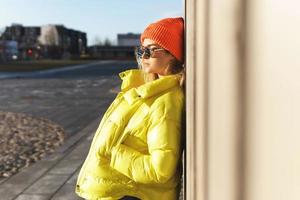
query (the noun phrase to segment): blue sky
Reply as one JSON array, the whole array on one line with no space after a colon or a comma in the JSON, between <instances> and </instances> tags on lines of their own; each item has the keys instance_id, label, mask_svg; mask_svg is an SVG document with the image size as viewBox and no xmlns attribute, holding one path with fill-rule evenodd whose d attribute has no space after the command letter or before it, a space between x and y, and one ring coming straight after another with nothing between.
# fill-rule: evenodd
<instances>
[{"instance_id":1,"label":"blue sky","mask_svg":"<svg viewBox=\"0 0 300 200\"><path fill-rule=\"evenodd\" d=\"M4 28L5 26L9 26L13 23L23 24L25 26L38 26L48 24L62 24L69 28L79 30L87 33L89 46L94 42L96 37L100 38L102 40L108 38L115 41L117 33L125 33L129 32L138 33L142 32L148 24L162 18L167 17L183 16L184 10L184 0L84 0L0 0L0 28Z\"/></svg>"}]
</instances>

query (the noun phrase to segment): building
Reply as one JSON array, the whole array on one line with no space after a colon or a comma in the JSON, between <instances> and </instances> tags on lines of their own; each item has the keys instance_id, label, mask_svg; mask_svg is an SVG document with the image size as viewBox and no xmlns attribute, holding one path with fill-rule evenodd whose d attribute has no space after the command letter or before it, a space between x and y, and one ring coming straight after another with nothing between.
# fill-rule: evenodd
<instances>
[{"instance_id":1,"label":"building","mask_svg":"<svg viewBox=\"0 0 300 200\"><path fill-rule=\"evenodd\" d=\"M95 46L91 46L88 48L88 52L91 57L95 59L100 59L104 60L104 59L123 60L131 60L135 59L135 55L134 52L135 48L131 46L107 46L93 45Z\"/></svg>"},{"instance_id":2,"label":"building","mask_svg":"<svg viewBox=\"0 0 300 200\"><path fill-rule=\"evenodd\" d=\"M1 36L1 41L13 41L17 42L18 46L18 54L21 59L23 58L30 57L34 57L33 49L35 49L37 45L37 38L40 34L40 28L35 26L31 26L25 27L19 24L12 24L12 26L8 27L6 27L4 32Z\"/></svg>"},{"instance_id":3,"label":"building","mask_svg":"<svg viewBox=\"0 0 300 200\"><path fill-rule=\"evenodd\" d=\"M78 56L82 54L86 53L86 49L87 43L86 33L70 29L65 28L63 25L46 25L41 27L41 34L39 38L38 37L39 42L42 46L46 47L47 51L50 49L55 47L56 51L60 55L64 58L68 58L72 56Z\"/></svg>"},{"instance_id":4,"label":"building","mask_svg":"<svg viewBox=\"0 0 300 200\"><path fill-rule=\"evenodd\" d=\"M129 33L125 34L118 34L117 36L117 40L118 46L139 46L140 44L140 38L141 34L138 34Z\"/></svg>"},{"instance_id":5,"label":"building","mask_svg":"<svg viewBox=\"0 0 300 200\"><path fill-rule=\"evenodd\" d=\"M86 52L87 41L86 37L86 33L67 28L62 25L45 25L40 27L36 26L25 26L18 24L14 24L11 26L6 28L0 39L1 40L12 40L18 42L18 48L19 54L22 59L28 59L51 58L63 58L78 57L82 54Z\"/></svg>"},{"instance_id":6,"label":"building","mask_svg":"<svg viewBox=\"0 0 300 200\"><path fill-rule=\"evenodd\" d=\"M116 46L102 45L94 45L89 47L88 49L88 53L92 58L99 59L115 59L113 60L119 59L123 60L121 59L131 60L135 59L135 47L140 45L140 38L141 34L138 34L129 33L125 34L117 34L117 44Z\"/></svg>"},{"instance_id":7,"label":"building","mask_svg":"<svg viewBox=\"0 0 300 200\"><path fill-rule=\"evenodd\" d=\"M18 59L18 43L15 41L6 41L8 40L2 41L1 39L0 44L0 61L7 61L14 60Z\"/></svg>"}]
</instances>

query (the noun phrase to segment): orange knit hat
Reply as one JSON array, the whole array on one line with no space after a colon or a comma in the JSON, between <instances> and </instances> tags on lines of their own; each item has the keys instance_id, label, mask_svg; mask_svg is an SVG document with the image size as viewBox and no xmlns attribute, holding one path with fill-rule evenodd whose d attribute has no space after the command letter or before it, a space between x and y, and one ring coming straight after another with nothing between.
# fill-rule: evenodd
<instances>
[{"instance_id":1,"label":"orange knit hat","mask_svg":"<svg viewBox=\"0 0 300 200\"><path fill-rule=\"evenodd\" d=\"M180 61L183 62L183 42L184 26L184 22L182 17L178 17L176 18L166 18L150 24L144 31L141 36L141 42L142 44L145 38L146 38L150 39L154 41L163 48L167 50Z\"/></svg>"}]
</instances>

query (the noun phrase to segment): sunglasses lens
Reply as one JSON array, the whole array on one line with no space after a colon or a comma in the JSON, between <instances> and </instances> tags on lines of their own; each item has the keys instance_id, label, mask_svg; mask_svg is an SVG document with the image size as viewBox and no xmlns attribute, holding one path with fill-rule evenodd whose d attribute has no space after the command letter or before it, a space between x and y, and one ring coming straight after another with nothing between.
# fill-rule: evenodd
<instances>
[{"instance_id":1,"label":"sunglasses lens","mask_svg":"<svg viewBox=\"0 0 300 200\"><path fill-rule=\"evenodd\" d=\"M139 59L143 58L147 59L151 57L151 52L149 48L140 46L138 47L137 47L135 51L136 55Z\"/></svg>"},{"instance_id":2,"label":"sunglasses lens","mask_svg":"<svg viewBox=\"0 0 300 200\"><path fill-rule=\"evenodd\" d=\"M150 49L148 48L144 48L144 58L146 59L150 58L151 54Z\"/></svg>"}]
</instances>

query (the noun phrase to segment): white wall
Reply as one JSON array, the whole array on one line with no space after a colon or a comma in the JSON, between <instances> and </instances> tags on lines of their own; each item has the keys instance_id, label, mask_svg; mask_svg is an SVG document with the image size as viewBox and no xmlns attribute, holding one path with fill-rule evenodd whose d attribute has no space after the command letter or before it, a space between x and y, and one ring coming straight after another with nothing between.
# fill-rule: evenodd
<instances>
[{"instance_id":1,"label":"white wall","mask_svg":"<svg viewBox=\"0 0 300 200\"><path fill-rule=\"evenodd\" d=\"M253 0L249 1L237 0L218 1L186 0L186 31L187 103L187 152L186 191L187 199L212 200L300 200L300 57L300 14L299 10L300 2L292 0Z\"/></svg>"},{"instance_id":2,"label":"white wall","mask_svg":"<svg viewBox=\"0 0 300 200\"><path fill-rule=\"evenodd\" d=\"M296 200L300 199L300 37L300 11L299 13L300 2L289 0L285 1L273 0L254 0L249 2L247 47L248 73L247 88L248 92L247 113L247 180L247 199L263 200L267 199L278 200Z\"/></svg>"}]
</instances>

